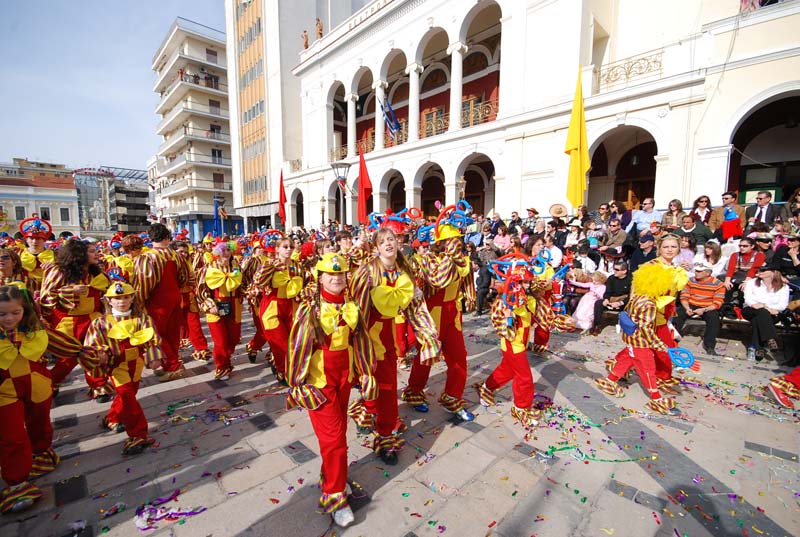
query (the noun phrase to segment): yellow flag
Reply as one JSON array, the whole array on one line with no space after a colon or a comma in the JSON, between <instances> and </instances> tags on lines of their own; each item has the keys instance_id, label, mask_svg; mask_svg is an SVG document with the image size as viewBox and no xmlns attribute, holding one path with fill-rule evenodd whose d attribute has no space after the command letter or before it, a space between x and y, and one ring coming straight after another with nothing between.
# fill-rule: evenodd
<instances>
[{"instance_id":1,"label":"yellow flag","mask_svg":"<svg viewBox=\"0 0 800 537\"><path fill-rule=\"evenodd\" d=\"M591 166L587 136L582 93L581 68L579 67L577 84L565 149L565 153L569 155L570 159L566 197L573 207L583 204L586 187L586 176Z\"/></svg>"}]
</instances>

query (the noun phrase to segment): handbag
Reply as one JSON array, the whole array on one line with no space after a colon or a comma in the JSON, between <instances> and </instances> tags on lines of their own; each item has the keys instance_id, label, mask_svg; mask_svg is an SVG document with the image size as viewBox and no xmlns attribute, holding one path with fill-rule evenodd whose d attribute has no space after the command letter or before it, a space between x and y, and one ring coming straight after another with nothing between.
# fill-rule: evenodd
<instances>
[{"instance_id":1,"label":"handbag","mask_svg":"<svg viewBox=\"0 0 800 537\"><path fill-rule=\"evenodd\" d=\"M632 319L626 311L622 311L619 315L619 323L622 330L625 334L629 336L633 336L638 326Z\"/></svg>"},{"instance_id":2,"label":"handbag","mask_svg":"<svg viewBox=\"0 0 800 537\"><path fill-rule=\"evenodd\" d=\"M229 315L232 311L232 302L228 301L217 301L216 304L219 317L223 317Z\"/></svg>"}]
</instances>

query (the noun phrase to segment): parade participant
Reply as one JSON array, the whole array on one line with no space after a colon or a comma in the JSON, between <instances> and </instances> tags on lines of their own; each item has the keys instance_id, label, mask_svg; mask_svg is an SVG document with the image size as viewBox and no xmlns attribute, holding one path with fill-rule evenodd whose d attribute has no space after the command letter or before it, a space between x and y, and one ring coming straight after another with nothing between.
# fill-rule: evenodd
<instances>
[{"instance_id":1,"label":"parade participant","mask_svg":"<svg viewBox=\"0 0 800 537\"><path fill-rule=\"evenodd\" d=\"M29 294L15 285L0 286L0 475L7 486L0 493L0 513L15 513L26 509L43 496L41 490L27 480L54 470L61 460L52 447L53 428L49 417L52 399L52 386L44 354L48 345L48 337L38 318Z\"/></svg>"},{"instance_id":2,"label":"parade participant","mask_svg":"<svg viewBox=\"0 0 800 537\"><path fill-rule=\"evenodd\" d=\"M330 513L335 523L344 528L353 522L354 516L347 502L347 411L350 392L354 381L358 382L365 398L374 399L377 394L377 385L372 374L375 356L363 315L356 304L350 300L347 291L347 275L349 268L343 254L326 253L316 266L319 277L319 286L315 297L300 304L290 333L287 378L290 387L287 400L287 410L297 406L308 409L311 422L319 443L322 461L320 506L325 513Z\"/></svg>"},{"instance_id":3,"label":"parade participant","mask_svg":"<svg viewBox=\"0 0 800 537\"><path fill-rule=\"evenodd\" d=\"M59 332L60 343L71 348L72 352L67 349L60 353L55 365L51 371L53 386L56 390L77 364L84 337L91 321L100 316L103 309L101 299L109 284L107 277L102 273L98 264L98 254L94 245L85 243L77 239L72 239L65 242L58 251L55 263L46 267L43 279L40 302L43 318L53 330ZM85 377L89 388L89 397L101 403L109 401L114 388L105 376L96 374L91 368L84 368Z\"/></svg>"},{"instance_id":4,"label":"parade participant","mask_svg":"<svg viewBox=\"0 0 800 537\"><path fill-rule=\"evenodd\" d=\"M374 234L372 240L378 255L356 272L350 285L352 297L362 312L367 312L367 326L376 351L375 377L379 387L378 398L374 401L357 401L350 405L348 412L364 431L371 429L374 420L375 439L372 447L386 465L397 464L397 453L403 446L403 440L397 436L396 428L401 428L398 419L397 390L397 351L395 339L395 319L399 313L403 313L413 329L420 347L420 360L424 363L432 362L438 357L441 351L433 321L425 305L422 294L414 285L414 277L404 258L398 255L399 249L394 229L402 230L407 224L387 219Z\"/></svg>"},{"instance_id":5,"label":"parade participant","mask_svg":"<svg viewBox=\"0 0 800 537\"><path fill-rule=\"evenodd\" d=\"M438 333L444 359L447 365L447 377L444 389L438 401L446 411L454 414L464 421L472 421L475 417L466 407L467 402L462 399L467 377L467 354L462 327L462 299L468 311L474 309L476 300L475 285L471 263L463 248L462 230L473 221L469 216L472 210L468 203L462 200L459 204L443 209L434 229L434 244L428 254L423 255L420 262L426 305ZM417 356L413 363L407 387L403 390L401 398L419 412L425 412L429 410L424 391L430 374L430 364L422 364Z\"/></svg>"},{"instance_id":6,"label":"parade participant","mask_svg":"<svg viewBox=\"0 0 800 537\"><path fill-rule=\"evenodd\" d=\"M501 281L503 296L492 303L490 313L493 327L501 339L500 344L502 356L501 362L484 382L476 385L481 405L489 407L495 404L494 392L512 381L513 403L510 415L525 427L535 427L541 417L541 411L533 408L534 394L534 383L527 355L527 350L535 317L536 310L540 308L549 308L549 304L539 305L535 297L527 295L531 287L546 285L543 280L536 279L528 266L529 260L526 256L516 256L516 262ZM509 256L499 261L506 261Z\"/></svg>"},{"instance_id":7,"label":"parade participant","mask_svg":"<svg viewBox=\"0 0 800 537\"><path fill-rule=\"evenodd\" d=\"M136 304L135 289L123 281L113 281L105 293L106 307L105 315L92 320L84 341L85 353L96 355L98 363L108 372L116 390L116 395L108 412L101 422L101 428L119 432L125 430L128 436L122 451L123 455L134 455L142 453L147 447L155 443L155 439L148 436L148 422L136 397L144 366L153 369L159 366L163 355L159 345L159 337L155 330L152 319Z\"/></svg>"},{"instance_id":8,"label":"parade participant","mask_svg":"<svg viewBox=\"0 0 800 537\"><path fill-rule=\"evenodd\" d=\"M649 410L663 414L674 415L680 414L673 399L661 397L657 380L657 355L661 353L667 355L668 346L657 334L657 318L659 310L663 310L663 303L675 301L675 277L672 267L658 262L651 262L642 266L633 275L633 295L621 316L622 338L627 347L617 354L610 372L606 378L599 378L594 381L601 391L616 397L624 397L625 393L618 382L631 368L635 369L650 399L646 405ZM625 321L622 315L626 315L629 322Z\"/></svg>"},{"instance_id":9,"label":"parade participant","mask_svg":"<svg viewBox=\"0 0 800 537\"><path fill-rule=\"evenodd\" d=\"M180 289L181 297L181 347L186 346L184 340L193 347L192 358L198 361L207 361L212 357L208 347L208 342L203 332L200 317L200 311L197 304L197 275L189 266L189 245L184 241L178 240L172 242L170 246L186 262L188 278Z\"/></svg>"},{"instance_id":10,"label":"parade participant","mask_svg":"<svg viewBox=\"0 0 800 537\"><path fill-rule=\"evenodd\" d=\"M113 266L119 267L121 276L126 281L132 281L134 273L134 259L143 253L144 246L144 240L140 237L136 235L127 235L121 239L120 243L123 253L113 258Z\"/></svg>"},{"instance_id":11,"label":"parade participant","mask_svg":"<svg viewBox=\"0 0 800 537\"><path fill-rule=\"evenodd\" d=\"M21 260L18 254L14 249L4 246L0 246L0 285L13 285L33 291L30 287L31 280L27 272L23 269Z\"/></svg>"},{"instance_id":12,"label":"parade participant","mask_svg":"<svg viewBox=\"0 0 800 537\"><path fill-rule=\"evenodd\" d=\"M152 319L161 340L160 344L163 352L162 369L155 371L162 383L183 377L185 369L179 355L182 319L181 314L181 289L188 281L190 269L186 261L174 251L170 249L171 233L167 227L159 223L153 223L148 230L148 235L152 243L152 249L134 258L134 275L131 283L136 290L139 299Z\"/></svg>"},{"instance_id":13,"label":"parade participant","mask_svg":"<svg viewBox=\"0 0 800 537\"><path fill-rule=\"evenodd\" d=\"M243 279L248 282L245 295L249 304L254 326L254 334L251 340L246 344L246 350L250 363L256 362L258 352L262 349L267 340L260 317L260 304L264 294L262 289L255 285L255 277L265 263L269 262L269 256L274 254L274 240L270 241L270 232L268 229L263 236L255 233L251 241L252 253L242 264Z\"/></svg>"},{"instance_id":14,"label":"parade participant","mask_svg":"<svg viewBox=\"0 0 800 537\"><path fill-rule=\"evenodd\" d=\"M41 218L34 212L32 217L20 221L19 229L26 242L26 248L21 251L20 256L23 268L27 273L31 282L30 286L35 291L39 291L42 285L43 277L43 267L55 261L55 253L51 250L45 248L45 243L52 236L52 226L48 221Z\"/></svg>"},{"instance_id":15,"label":"parade participant","mask_svg":"<svg viewBox=\"0 0 800 537\"><path fill-rule=\"evenodd\" d=\"M233 369L231 358L241 337L241 323L242 319L243 277L238 263L234 258L236 243L219 241L213 249L214 260L205 266L199 276L198 287L198 294L214 344L212 354L215 364L215 379L224 381L230 379Z\"/></svg>"},{"instance_id":16,"label":"parade participant","mask_svg":"<svg viewBox=\"0 0 800 537\"><path fill-rule=\"evenodd\" d=\"M785 375L776 376L771 379L768 387L778 403L787 408L794 409L794 404L791 399L800 399L800 367L796 367L792 371Z\"/></svg>"},{"instance_id":17,"label":"parade participant","mask_svg":"<svg viewBox=\"0 0 800 537\"><path fill-rule=\"evenodd\" d=\"M194 254L194 258L191 266L194 271L198 272L207 264L213 261L213 255L212 251L214 246L214 240L210 231L208 232L201 242L201 248Z\"/></svg>"},{"instance_id":18,"label":"parade participant","mask_svg":"<svg viewBox=\"0 0 800 537\"><path fill-rule=\"evenodd\" d=\"M289 330L292 324L294 312L298 304L298 296L304 286L304 271L299 261L291 260L292 248L290 239L281 234L274 239L275 258L265 262L255 276L255 286L264 290L264 295L260 303L259 316L264 329L264 334L269 344L273 360L271 368L279 383L285 383L287 349Z\"/></svg>"}]
</instances>

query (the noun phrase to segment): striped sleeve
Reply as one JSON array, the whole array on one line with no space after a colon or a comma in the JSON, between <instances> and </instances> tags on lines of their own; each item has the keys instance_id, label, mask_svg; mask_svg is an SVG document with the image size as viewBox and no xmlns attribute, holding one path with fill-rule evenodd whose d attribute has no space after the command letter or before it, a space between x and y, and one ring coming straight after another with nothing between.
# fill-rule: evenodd
<instances>
[{"instance_id":1,"label":"striped sleeve","mask_svg":"<svg viewBox=\"0 0 800 537\"><path fill-rule=\"evenodd\" d=\"M134 258L133 285L142 304L144 304L150 297L162 276L165 262L164 258L156 252L149 252L140 255Z\"/></svg>"},{"instance_id":2,"label":"striped sleeve","mask_svg":"<svg viewBox=\"0 0 800 537\"><path fill-rule=\"evenodd\" d=\"M643 348L649 348L661 351L666 351L667 347L656 334L655 329L657 310L656 304L652 301L643 296L639 296L630 302L626 310L637 327L633 335L628 335L623 332L622 337L625 343L634 347Z\"/></svg>"},{"instance_id":3,"label":"striped sleeve","mask_svg":"<svg viewBox=\"0 0 800 537\"><path fill-rule=\"evenodd\" d=\"M364 316L365 320L368 320L370 304L369 295L372 285L372 263L368 263L360 267L354 274L349 284L350 296Z\"/></svg>"},{"instance_id":4,"label":"striped sleeve","mask_svg":"<svg viewBox=\"0 0 800 537\"><path fill-rule=\"evenodd\" d=\"M508 325L508 318L506 315L506 309L505 305L501 299L496 299L490 307L490 316L493 327L498 336L509 340L513 340L515 336L514 328Z\"/></svg>"},{"instance_id":5,"label":"striped sleeve","mask_svg":"<svg viewBox=\"0 0 800 537\"><path fill-rule=\"evenodd\" d=\"M158 333L151 317L145 313L140 319L140 329L151 328L154 330L154 337L148 342L143 350L145 366L152 369L155 362L163 363L164 359L164 354L161 347L161 338Z\"/></svg>"},{"instance_id":6,"label":"striped sleeve","mask_svg":"<svg viewBox=\"0 0 800 537\"><path fill-rule=\"evenodd\" d=\"M272 260L267 260L256 270L253 282L257 288L263 289L269 287L271 284L272 277L278 268L278 264Z\"/></svg>"},{"instance_id":7,"label":"striped sleeve","mask_svg":"<svg viewBox=\"0 0 800 537\"><path fill-rule=\"evenodd\" d=\"M443 289L455 281L458 276L457 267L451 256L447 255L437 256L433 254L428 254L422 258L423 271L422 274L428 284L436 289Z\"/></svg>"},{"instance_id":8,"label":"striped sleeve","mask_svg":"<svg viewBox=\"0 0 800 537\"><path fill-rule=\"evenodd\" d=\"M437 360L441 354L441 346L438 340L438 334L433 320L427 308L421 292L416 288L414 298L405 312L406 317L411 325L420 347L419 357L422 362L429 364Z\"/></svg>"},{"instance_id":9,"label":"striped sleeve","mask_svg":"<svg viewBox=\"0 0 800 537\"><path fill-rule=\"evenodd\" d=\"M67 310L73 309L77 303L77 298L71 290L73 286L68 286L64 278L63 274L56 265L52 265L49 269L44 272L40 297L40 306L45 313L50 312L57 307L61 307Z\"/></svg>"},{"instance_id":10,"label":"striped sleeve","mask_svg":"<svg viewBox=\"0 0 800 537\"><path fill-rule=\"evenodd\" d=\"M299 306L290 331L287 360L286 379L289 385L289 390L287 395L286 408L290 409L297 406L311 410L315 409L325 403L327 399L318 388L305 382L309 370L313 352L312 327L310 323L311 310L308 304L304 303Z\"/></svg>"}]
</instances>

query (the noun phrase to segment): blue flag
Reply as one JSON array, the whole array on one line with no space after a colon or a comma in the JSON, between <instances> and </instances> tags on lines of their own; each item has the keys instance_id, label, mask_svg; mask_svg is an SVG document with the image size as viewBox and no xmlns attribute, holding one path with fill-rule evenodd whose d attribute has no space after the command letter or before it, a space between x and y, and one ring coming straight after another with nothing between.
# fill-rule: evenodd
<instances>
[{"instance_id":1,"label":"blue flag","mask_svg":"<svg viewBox=\"0 0 800 537\"><path fill-rule=\"evenodd\" d=\"M385 100L385 106L383 102L380 103L383 112L384 118L389 130L391 138L394 140L397 132L401 131L402 127L397 118L394 112L388 99Z\"/></svg>"}]
</instances>

